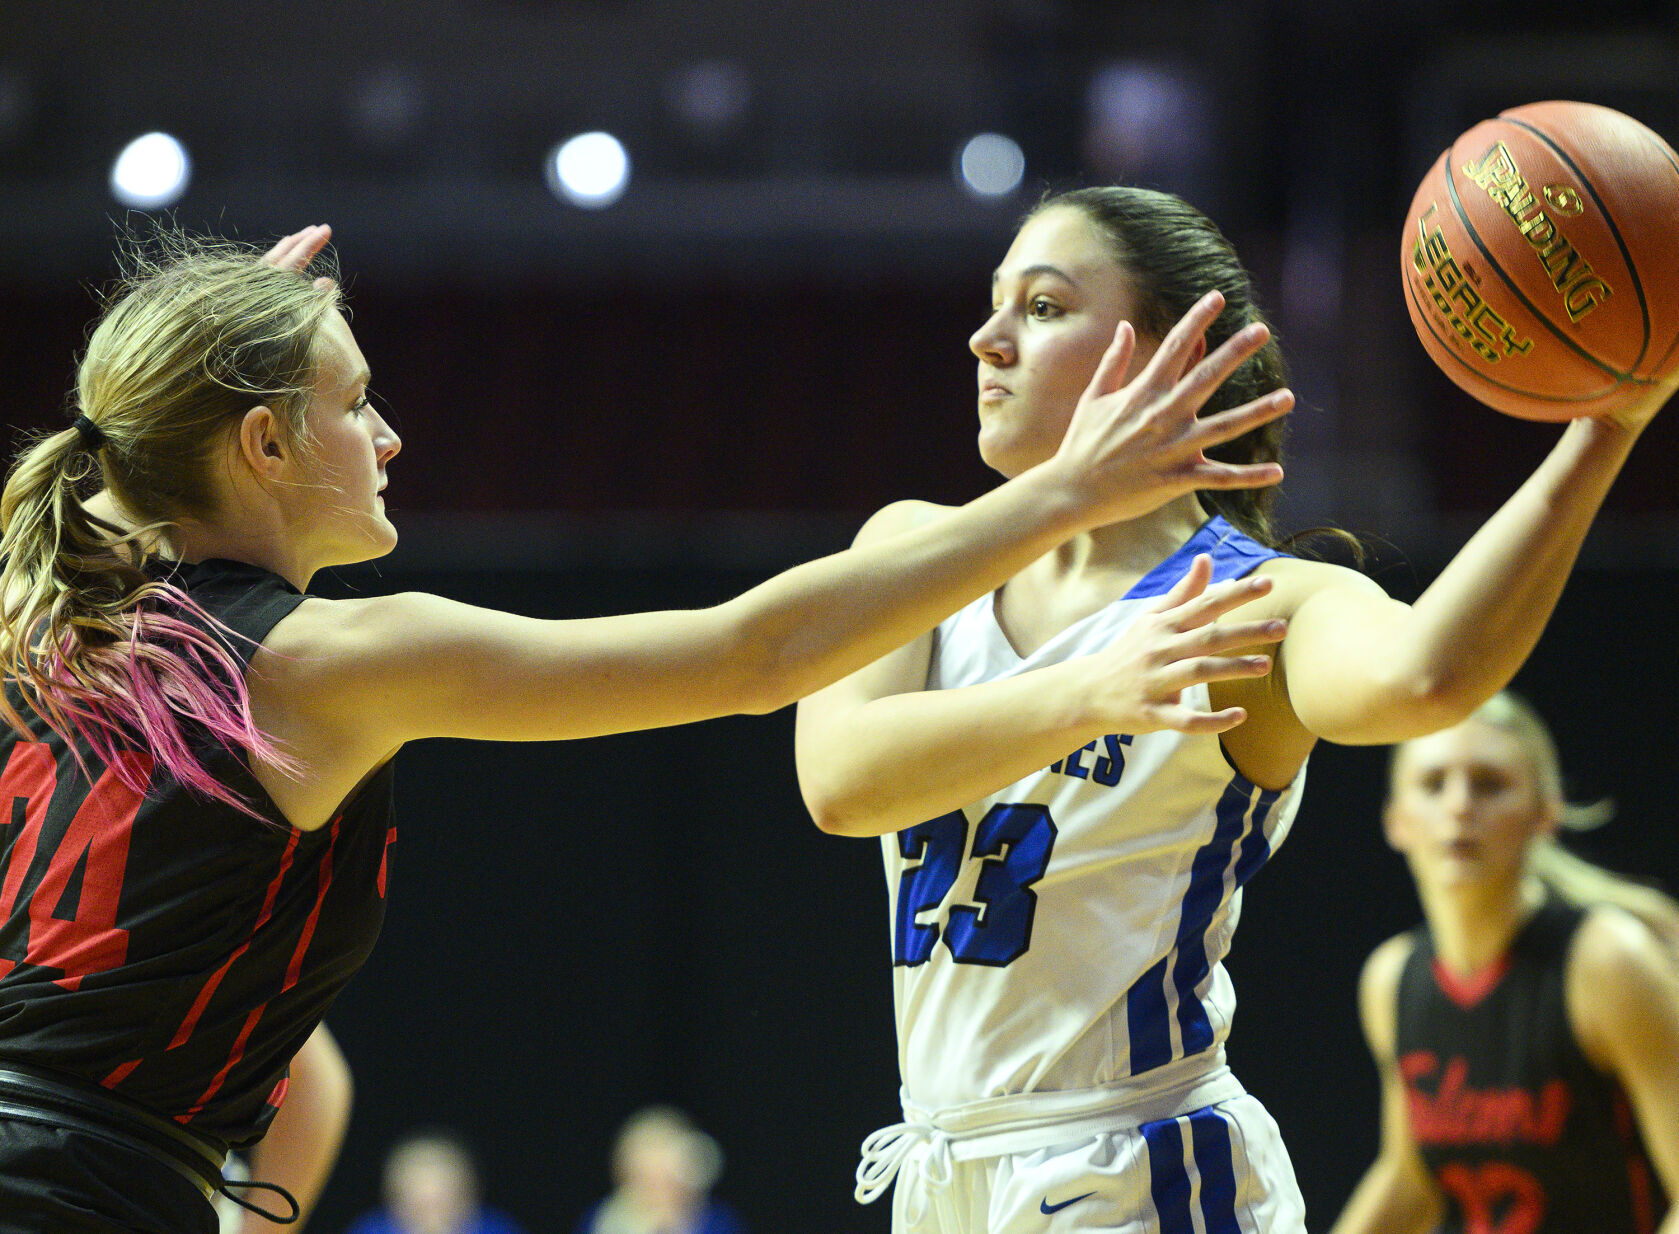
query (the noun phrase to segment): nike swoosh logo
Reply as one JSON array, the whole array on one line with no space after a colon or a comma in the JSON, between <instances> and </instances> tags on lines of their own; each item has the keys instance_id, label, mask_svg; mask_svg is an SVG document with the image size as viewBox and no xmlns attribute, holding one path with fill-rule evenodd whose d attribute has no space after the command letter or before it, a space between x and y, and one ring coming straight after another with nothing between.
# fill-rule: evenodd
<instances>
[{"instance_id":1,"label":"nike swoosh logo","mask_svg":"<svg viewBox=\"0 0 1679 1234\"><path fill-rule=\"evenodd\" d=\"M1046 1215L1051 1215L1092 1196L1097 1193L1093 1191L1053 1205L1049 1203L1046 1196L1040 1203L1040 1212Z\"/></svg>"}]
</instances>

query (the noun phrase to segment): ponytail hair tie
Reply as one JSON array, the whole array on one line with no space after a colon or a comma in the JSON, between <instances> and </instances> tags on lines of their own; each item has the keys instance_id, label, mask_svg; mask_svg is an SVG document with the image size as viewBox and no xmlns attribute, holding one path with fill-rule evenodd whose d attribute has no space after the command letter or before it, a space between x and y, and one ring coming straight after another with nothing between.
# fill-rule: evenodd
<instances>
[{"instance_id":1,"label":"ponytail hair tie","mask_svg":"<svg viewBox=\"0 0 1679 1234\"><path fill-rule=\"evenodd\" d=\"M90 452L98 451L106 442L106 436L96 423L84 413L79 413L73 421L73 426L79 434L84 448Z\"/></svg>"}]
</instances>

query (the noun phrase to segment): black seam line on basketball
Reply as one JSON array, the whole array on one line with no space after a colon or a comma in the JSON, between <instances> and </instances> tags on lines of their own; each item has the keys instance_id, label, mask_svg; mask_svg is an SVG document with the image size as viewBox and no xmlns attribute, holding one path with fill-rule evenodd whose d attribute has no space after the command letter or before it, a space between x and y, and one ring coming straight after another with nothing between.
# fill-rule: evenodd
<instances>
[{"instance_id":1,"label":"black seam line on basketball","mask_svg":"<svg viewBox=\"0 0 1679 1234\"><path fill-rule=\"evenodd\" d=\"M1661 158L1668 163L1679 178L1679 159L1668 145L1658 136L1652 142ZM1679 349L1679 331L1675 331L1675 337L1662 357L1654 366L1653 371L1657 373L1665 372L1677 349ZM1647 384L1655 384L1656 378L1649 379L1635 379Z\"/></svg>"},{"instance_id":2,"label":"black seam line on basketball","mask_svg":"<svg viewBox=\"0 0 1679 1234\"><path fill-rule=\"evenodd\" d=\"M1444 347L1444 355L1474 375L1478 381L1526 398L1554 404L1584 403L1601 399L1614 391L1623 382L1617 381L1598 393L1567 396L1521 388L1490 377L1481 369L1474 366L1457 354L1452 337L1445 336L1435 329L1431 319L1432 303L1420 300L1410 278L1405 278L1406 290L1419 310L1418 317L1427 324L1430 332ZM1624 381L1636 381L1640 379L1625 378Z\"/></svg>"},{"instance_id":3,"label":"black seam line on basketball","mask_svg":"<svg viewBox=\"0 0 1679 1234\"><path fill-rule=\"evenodd\" d=\"M1455 144L1448 149L1445 181L1448 194L1455 213L1466 233L1485 259L1488 265L1532 316L1568 348L1593 365L1602 369L1620 380L1631 374L1623 373L1593 356L1556 327L1517 286L1485 245L1467 214L1455 184L1453 156L1455 152Z\"/></svg>"},{"instance_id":4,"label":"black seam line on basketball","mask_svg":"<svg viewBox=\"0 0 1679 1234\"><path fill-rule=\"evenodd\" d=\"M1635 264L1613 217L1590 179L1572 158L1547 134L1528 122L1507 116L1501 118L1527 131L1541 141L1574 172L1596 203L1608 228L1618 247L1629 274L1640 306L1643 325L1643 343L1637 357L1628 370L1629 374L1638 368L1650 346L1651 324L1647 301Z\"/></svg>"}]
</instances>

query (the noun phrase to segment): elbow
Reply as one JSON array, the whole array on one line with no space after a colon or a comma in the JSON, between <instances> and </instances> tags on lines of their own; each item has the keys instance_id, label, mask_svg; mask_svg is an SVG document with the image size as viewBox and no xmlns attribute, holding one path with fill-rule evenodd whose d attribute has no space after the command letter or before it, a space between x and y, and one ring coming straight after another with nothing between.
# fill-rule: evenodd
<instances>
[{"instance_id":1,"label":"elbow","mask_svg":"<svg viewBox=\"0 0 1679 1234\"><path fill-rule=\"evenodd\" d=\"M772 666L761 666L755 670L746 672L738 684L735 710L742 714L767 715L799 701L807 691L803 690L784 673L778 673Z\"/></svg>"},{"instance_id":2,"label":"elbow","mask_svg":"<svg viewBox=\"0 0 1679 1234\"><path fill-rule=\"evenodd\" d=\"M1473 672L1450 666L1427 665L1414 667L1390 677L1383 692L1389 699L1384 711L1391 717L1391 731L1381 739L1391 742L1407 740L1452 727L1463 721L1502 687L1503 682L1486 682Z\"/></svg>"},{"instance_id":3,"label":"elbow","mask_svg":"<svg viewBox=\"0 0 1679 1234\"><path fill-rule=\"evenodd\" d=\"M720 700L725 710L742 714L766 715L793 704L824 682L811 682L809 669L780 630L741 612L734 602L710 611L726 624L718 639L720 651L715 662L720 671L714 679L726 695Z\"/></svg>"},{"instance_id":4,"label":"elbow","mask_svg":"<svg viewBox=\"0 0 1679 1234\"><path fill-rule=\"evenodd\" d=\"M861 834L856 828L856 820L854 814L846 809L844 803L831 795L805 788L802 793L806 809L818 831L828 835L853 836Z\"/></svg>"},{"instance_id":5,"label":"elbow","mask_svg":"<svg viewBox=\"0 0 1679 1234\"><path fill-rule=\"evenodd\" d=\"M870 838L883 833L879 819L856 794L845 791L843 785L821 783L815 775L807 775L801 768L800 784L801 794L807 811L817 829L823 834L859 838Z\"/></svg>"}]
</instances>

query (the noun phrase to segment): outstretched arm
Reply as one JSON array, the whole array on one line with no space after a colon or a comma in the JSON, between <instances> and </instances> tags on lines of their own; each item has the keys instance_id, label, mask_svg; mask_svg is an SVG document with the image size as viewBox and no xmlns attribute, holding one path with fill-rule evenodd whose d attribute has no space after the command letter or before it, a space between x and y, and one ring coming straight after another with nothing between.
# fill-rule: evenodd
<instances>
[{"instance_id":1,"label":"outstretched arm","mask_svg":"<svg viewBox=\"0 0 1679 1234\"><path fill-rule=\"evenodd\" d=\"M880 657L1083 529L1145 513L1192 490L1273 484L1281 475L1275 464L1235 466L1208 461L1203 451L1286 412L1291 398L1283 391L1232 411L1197 419L1195 411L1222 379L1265 341L1264 327L1248 328L1193 365L1201 333L1223 305L1215 293L1194 308L1136 380L1120 387L1133 340L1123 325L1054 457L936 522L790 570L717 608L564 622L538 622L417 594L303 607L277 627L252 691L270 691L267 715L307 715L316 732L278 732L306 754L344 740L383 756L406 740L435 735L520 740L576 737L680 723L732 712L774 710Z\"/></svg>"},{"instance_id":2,"label":"outstretched arm","mask_svg":"<svg viewBox=\"0 0 1679 1234\"><path fill-rule=\"evenodd\" d=\"M1395 1054L1398 978L1411 949L1410 939L1401 935L1385 943L1371 955L1361 976L1359 990L1361 1021L1381 1078L1381 1132L1379 1153L1349 1199L1331 1234L1425 1234L1436 1227L1442 1214L1439 1195L1417 1151L1407 1120L1404 1089Z\"/></svg>"},{"instance_id":3,"label":"outstretched arm","mask_svg":"<svg viewBox=\"0 0 1679 1234\"><path fill-rule=\"evenodd\" d=\"M1615 418L1574 420L1537 470L1465 546L1412 607L1390 601L1371 583L1329 586L1303 599L1293 611L1280 658L1294 715L1312 735L1349 744L1392 743L1455 724L1510 681L1531 652L1550 617L1589 528L1642 429L1679 386L1678 373Z\"/></svg>"}]
</instances>

